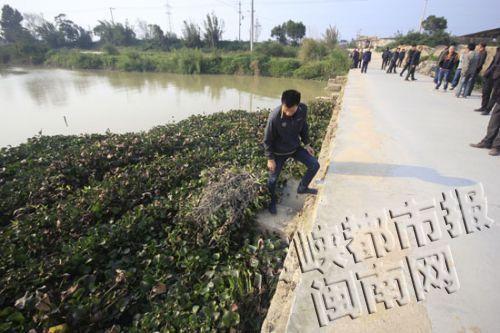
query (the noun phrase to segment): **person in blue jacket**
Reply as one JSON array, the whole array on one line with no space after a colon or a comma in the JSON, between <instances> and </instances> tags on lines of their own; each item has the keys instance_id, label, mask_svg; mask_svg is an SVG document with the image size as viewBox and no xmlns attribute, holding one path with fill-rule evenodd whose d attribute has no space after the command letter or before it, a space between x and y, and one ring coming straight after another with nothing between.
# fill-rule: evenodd
<instances>
[{"instance_id":1,"label":"person in blue jacket","mask_svg":"<svg viewBox=\"0 0 500 333\"><path fill-rule=\"evenodd\" d=\"M362 62L361 73L366 73L368 65L371 60L371 49L369 48L368 50L363 53Z\"/></svg>"}]
</instances>

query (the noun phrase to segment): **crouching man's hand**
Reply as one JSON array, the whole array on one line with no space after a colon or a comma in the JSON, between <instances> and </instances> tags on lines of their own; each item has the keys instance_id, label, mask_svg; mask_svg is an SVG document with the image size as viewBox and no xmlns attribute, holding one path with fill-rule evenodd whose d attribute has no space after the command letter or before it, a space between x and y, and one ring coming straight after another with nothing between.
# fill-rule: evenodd
<instances>
[{"instance_id":1,"label":"crouching man's hand","mask_svg":"<svg viewBox=\"0 0 500 333\"><path fill-rule=\"evenodd\" d=\"M314 150L310 145L306 145L305 148L310 155L314 156Z\"/></svg>"},{"instance_id":2,"label":"crouching man's hand","mask_svg":"<svg viewBox=\"0 0 500 333\"><path fill-rule=\"evenodd\" d=\"M270 172L274 172L276 168L276 164L275 160L271 159L270 158L267 162L267 166Z\"/></svg>"}]
</instances>

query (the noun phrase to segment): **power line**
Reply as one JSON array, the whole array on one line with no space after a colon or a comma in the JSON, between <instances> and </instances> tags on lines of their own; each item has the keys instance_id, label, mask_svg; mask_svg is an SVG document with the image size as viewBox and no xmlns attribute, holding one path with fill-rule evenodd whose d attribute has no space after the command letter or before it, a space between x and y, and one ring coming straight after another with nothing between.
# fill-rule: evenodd
<instances>
[{"instance_id":1,"label":"power line","mask_svg":"<svg viewBox=\"0 0 500 333\"><path fill-rule=\"evenodd\" d=\"M111 16L111 21L113 25L114 23L113 10L116 8L110 7L109 8Z\"/></svg>"},{"instance_id":2,"label":"power line","mask_svg":"<svg viewBox=\"0 0 500 333\"><path fill-rule=\"evenodd\" d=\"M427 9L428 1L429 0L424 0L424 6L422 16L420 22L419 32L421 33L423 29L423 23L425 19Z\"/></svg>"},{"instance_id":3,"label":"power line","mask_svg":"<svg viewBox=\"0 0 500 333\"><path fill-rule=\"evenodd\" d=\"M168 18L168 22L169 32L172 33L172 28L171 15L172 13L171 8L172 8L168 0L166 2L165 8L166 6L166 13Z\"/></svg>"},{"instance_id":4,"label":"power line","mask_svg":"<svg viewBox=\"0 0 500 333\"><path fill-rule=\"evenodd\" d=\"M254 0L251 0L251 23L250 40L250 50L252 53L253 49L254 33L254 12L255 14L254 5Z\"/></svg>"},{"instance_id":5,"label":"power line","mask_svg":"<svg viewBox=\"0 0 500 333\"><path fill-rule=\"evenodd\" d=\"M241 41L241 28L242 22L241 24L242 18L241 5L241 1L239 1L238 6L239 6L238 9L239 28L238 35L238 40Z\"/></svg>"}]
</instances>

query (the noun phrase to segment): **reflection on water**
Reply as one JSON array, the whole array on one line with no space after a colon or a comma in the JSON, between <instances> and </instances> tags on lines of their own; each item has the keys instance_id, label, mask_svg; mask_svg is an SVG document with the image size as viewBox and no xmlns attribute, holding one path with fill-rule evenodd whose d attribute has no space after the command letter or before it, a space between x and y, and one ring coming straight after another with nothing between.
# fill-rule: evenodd
<instances>
[{"instance_id":1,"label":"reflection on water","mask_svg":"<svg viewBox=\"0 0 500 333\"><path fill-rule=\"evenodd\" d=\"M103 132L108 129L114 132L122 132L146 130L156 125L184 119L193 114L242 109L253 111L257 109L273 107L279 104L279 98L283 90L292 88L300 90L305 101L321 94L324 85L320 82L277 78L217 75L185 75L158 73L136 73L89 71L73 71L56 69L18 68L0 69L0 146L19 144L40 131L46 135Z\"/></svg>"}]
</instances>

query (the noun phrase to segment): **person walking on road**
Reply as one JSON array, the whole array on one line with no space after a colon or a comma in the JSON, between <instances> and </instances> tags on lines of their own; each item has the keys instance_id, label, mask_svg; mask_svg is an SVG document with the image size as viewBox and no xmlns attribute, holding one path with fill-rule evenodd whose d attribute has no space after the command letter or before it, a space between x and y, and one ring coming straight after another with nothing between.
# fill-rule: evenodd
<instances>
[{"instance_id":1,"label":"person walking on road","mask_svg":"<svg viewBox=\"0 0 500 333\"><path fill-rule=\"evenodd\" d=\"M476 46L474 43L470 43L468 46L462 62L462 67L461 76L460 80L458 84L458 89L456 92L456 96L457 98L461 96L465 99L467 96L468 86L471 82L472 75L475 73L477 67L478 59L476 52L474 50Z\"/></svg>"},{"instance_id":2,"label":"person walking on road","mask_svg":"<svg viewBox=\"0 0 500 333\"><path fill-rule=\"evenodd\" d=\"M500 93L500 76L495 79L493 74L497 71L500 66L500 47L497 47L496 53L494 58L485 72L483 76L483 80L482 97L481 107L474 111L482 112L481 115L488 115L493 108L494 100L491 95L496 93Z\"/></svg>"},{"instance_id":3,"label":"person walking on road","mask_svg":"<svg viewBox=\"0 0 500 333\"><path fill-rule=\"evenodd\" d=\"M362 62L363 62L362 64L361 73L366 73L367 71L368 65L371 60L371 50L369 49L363 53Z\"/></svg>"},{"instance_id":4,"label":"person walking on road","mask_svg":"<svg viewBox=\"0 0 500 333\"><path fill-rule=\"evenodd\" d=\"M410 66L410 61L413 55L416 50L416 46L414 45L413 45L410 50L408 50L406 57L406 58L403 69L402 70L400 73L401 78L402 77L404 72L408 70L409 70Z\"/></svg>"},{"instance_id":5,"label":"person walking on road","mask_svg":"<svg viewBox=\"0 0 500 333\"><path fill-rule=\"evenodd\" d=\"M438 64L439 69L438 74L438 80L435 89L438 90L441 85L443 80L445 81L443 89L447 91L448 84L449 82L448 78L451 71L455 66L458 62L458 56L455 51L455 47L451 46L448 50L448 52L441 60Z\"/></svg>"},{"instance_id":6,"label":"person walking on road","mask_svg":"<svg viewBox=\"0 0 500 333\"><path fill-rule=\"evenodd\" d=\"M412 81L418 80L415 77L415 75L416 67L419 65L420 61L420 57L422 49L422 48L420 45L412 55L411 59L409 61L410 64L408 72L405 79L407 81L409 81L410 76Z\"/></svg>"},{"instance_id":7,"label":"person walking on road","mask_svg":"<svg viewBox=\"0 0 500 333\"><path fill-rule=\"evenodd\" d=\"M388 68L387 73L396 73L396 65L399 58L399 53L400 49L398 47L393 53L391 59L390 58L390 63Z\"/></svg>"},{"instance_id":8,"label":"person walking on road","mask_svg":"<svg viewBox=\"0 0 500 333\"><path fill-rule=\"evenodd\" d=\"M271 200L268 208L271 214L276 214L277 210L276 205L277 201L276 190L276 186L279 175L288 158L292 158L304 164L308 168L297 189L297 193L302 194L317 194L317 190L308 187L313 178L316 174L320 167L318 160L313 156L314 151L310 144L308 123L307 122L307 106L299 100L302 98L300 92L293 90L287 90L282 93L281 104L270 113L265 130L264 143L265 154L268 160L267 165L270 173L267 184L271 196ZM305 145L301 146L300 141Z\"/></svg>"},{"instance_id":9,"label":"person walking on road","mask_svg":"<svg viewBox=\"0 0 500 333\"><path fill-rule=\"evenodd\" d=\"M470 78L470 83L467 88L466 96L470 96L474 87L476 81L478 76L479 76L483 66L486 60L487 55L486 48L486 43L480 43L477 47L477 57L478 57L477 61L476 70L472 75L471 80Z\"/></svg>"},{"instance_id":10,"label":"person walking on road","mask_svg":"<svg viewBox=\"0 0 500 333\"><path fill-rule=\"evenodd\" d=\"M387 48L383 51L382 56L382 63L381 70L385 70L386 67L389 61L390 57L390 53L389 48Z\"/></svg>"},{"instance_id":11,"label":"person walking on road","mask_svg":"<svg viewBox=\"0 0 500 333\"><path fill-rule=\"evenodd\" d=\"M404 48L400 51L398 59L397 67L402 67L402 63L404 59L406 54L406 50Z\"/></svg>"},{"instance_id":12,"label":"person walking on road","mask_svg":"<svg viewBox=\"0 0 500 333\"><path fill-rule=\"evenodd\" d=\"M364 54L364 50L362 49L360 52L359 57L358 68L361 68L362 64L363 54Z\"/></svg>"}]
</instances>

